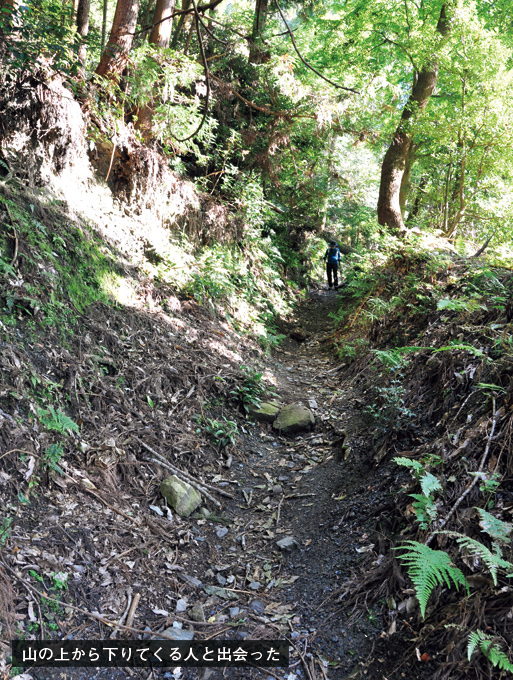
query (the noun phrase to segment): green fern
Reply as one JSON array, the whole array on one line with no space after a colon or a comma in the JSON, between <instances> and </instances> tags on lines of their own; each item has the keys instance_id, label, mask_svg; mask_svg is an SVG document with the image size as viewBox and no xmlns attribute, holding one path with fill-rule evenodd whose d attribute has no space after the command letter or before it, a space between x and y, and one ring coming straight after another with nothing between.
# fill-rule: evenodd
<instances>
[{"instance_id":1,"label":"green fern","mask_svg":"<svg viewBox=\"0 0 513 680\"><path fill-rule=\"evenodd\" d=\"M438 511L437 507L432 495L435 491L442 491L442 486L438 478L430 473L425 471L424 465L418 461L403 457L394 457L394 463L410 468L421 486L422 494L409 494L414 500L412 507L421 528L426 529L432 521L436 519Z\"/></svg>"},{"instance_id":2,"label":"green fern","mask_svg":"<svg viewBox=\"0 0 513 680\"><path fill-rule=\"evenodd\" d=\"M421 611L421 616L425 618L426 607L431 593L436 586L445 584L449 589L454 585L457 589L461 585L468 590L468 584L462 571L452 564L449 556L446 552L431 549L430 547L415 541L406 541L403 545L394 549L406 551L400 556L401 563L407 566L409 575L414 584Z\"/></svg>"},{"instance_id":3,"label":"green fern","mask_svg":"<svg viewBox=\"0 0 513 680\"><path fill-rule=\"evenodd\" d=\"M414 513L421 529L427 529L430 524L437 518L438 513L438 509L436 504L430 496L426 496L422 494L410 494L410 497L414 499L412 506Z\"/></svg>"},{"instance_id":4,"label":"green fern","mask_svg":"<svg viewBox=\"0 0 513 680\"><path fill-rule=\"evenodd\" d=\"M79 433L79 429L78 425L62 411L59 409L55 410L53 406L50 405L48 409L37 408L37 414L41 422L46 429L56 431L62 434L68 434L71 432Z\"/></svg>"},{"instance_id":5,"label":"green fern","mask_svg":"<svg viewBox=\"0 0 513 680\"><path fill-rule=\"evenodd\" d=\"M434 491L443 490L439 479L430 473L426 472L420 479L421 488L424 495L429 497Z\"/></svg>"},{"instance_id":6,"label":"green fern","mask_svg":"<svg viewBox=\"0 0 513 680\"><path fill-rule=\"evenodd\" d=\"M450 536L455 538L460 547L464 547L474 556L484 563L489 570L495 585L497 585L497 573L499 568L506 570L509 577L513 577L513 563L503 559L500 547L495 543L493 543L494 552L478 541L458 532L442 531L436 533L438 533Z\"/></svg>"},{"instance_id":7,"label":"green fern","mask_svg":"<svg viewBox=\"0 0 513 680\"><path fill-rule=\"evenodd\" d=\"M479 523L484 532L490 535L495 540L501 542L509 542L511 533L513 528L512 524L500 520L483 509L479 508L475 508L479 513L481 518Z\"/></svg>"},{"instance_id":8,"label":"green fern","mask_svg":"<svg viewBox=\"0 0 513 680\"><path fill-rule=\"evenodd\" d=\"M423 470L423 465L419 461L411 459L404 457L395 457L393 460L396 464L407 467L411 468L414 472L417 477L420 475Z\"/></svg>"},{"instance_id":9,"label":"green fern","mask_svg":"<svg viewBox=\"0 0 513 680\"><path fill-rule=\"evenodd\" d=\"M467 649L469 662L474 651L478 648L490 662L492 666L513 673L513 665L507 656L500 647L493 637L486 634L480 629L469 634Z\"/></svg>"}]
</instances>

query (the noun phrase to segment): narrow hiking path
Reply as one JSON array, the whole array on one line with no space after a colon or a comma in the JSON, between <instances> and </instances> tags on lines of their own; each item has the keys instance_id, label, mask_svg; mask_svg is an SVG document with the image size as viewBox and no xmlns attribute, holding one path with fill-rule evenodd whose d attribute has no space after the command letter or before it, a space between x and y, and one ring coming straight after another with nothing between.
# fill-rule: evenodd
<instances>
[{"instance_id":1,"label":"narrow hiking path","mask_svg":"<svg viewBox=\"0 0 513 680\"><path fill-rule=\"evenodd\" d=\"M173 630L186 639L235 638L278 639L287 636L295 648L290 669L259 670L237 669L172 669L155 671L154 677L190 680L251 679L277 677L284 680L341 680L362 667L382 629L373 614L351 623L341 594L363 558L380 542L376 530L392 489L386 474L378 473L358 428L362 420L363 396L356 393L350 383L342 381L340 365L329 342L334 330L331 315L341 303L336 293L315 286L297 308L294 319L285 323L286 339L265 361L264 379L284 404L300 401L314 412L316 423L311 432L279 437L268 423L257 423L234 412L228 417L238 418L240 437L233 449L219 457L217 468L207 466L203 471L212 483L233 493L233 500L223 499L223 510L192 517L170 525L180 540L169 548L163 519L159 526L153 517L162 511L150 494L147 525L162 538L156 544L143 534L144 546L137 548L136 537L118 549L133 555L123 558L102 558L104 592L113 587L110 570L115 563L122 567L125 577L132 593L143 592L141 621L159 617L147 630ZM126 669L68 670L31 670L32 680L120 680L127 677L151 680L152 673ZM108 627L99 632L84 619L78 637L99 639L111 637ZM119 591L109 611L123 611L123 596ZM97 595L98 610L109 618L104 595ZM71 530L65 522L60 528L65 541ZM86 532L79 543L92 552ZM285 549L277 544L287 538Z\"/></svg>"},{"instance_id":2,"label":"narrow hiking path","mask_svg":"<svg viewBox=\"0 0 513 680\"><path fill-rule=\"evenodd\" d=\"M217 547L226 562L209 573L221 586L225 586L230 555L246 565L246 595L253 590L255 595L229 609L231 619L241 617L246 607L257 627L247 628L251 637L275 637L284 630L305 660L296 666L278 677L341 680L366 659L382 629L372 616L353 623L339 600L340 591L357 568L362 556L374 547L377 516L386 507L387 480L379 478L370 456L365 455L365 443L358 433L363 401L340 378L341 367L329 343L334 329L330 313L337 311L340 301L334 292L314 287L296 311L296 318L288 325L289 336L268 360L264 378L271 383L283 403L301 402L314 411L316 422L313 431L290 436L277 437L269 424L248 425L237 450L241 461L232 467L226 478L242 490L243 498L226 509L230 530L222 533ZM222 672L209 669L190 678L250 677L247 671L238 673L235 669ZM278 551L277 542L285 537L291 544L290 548ZM346 440L350 447L347 452L343 446Z\"/></svg>"}]
</instances>

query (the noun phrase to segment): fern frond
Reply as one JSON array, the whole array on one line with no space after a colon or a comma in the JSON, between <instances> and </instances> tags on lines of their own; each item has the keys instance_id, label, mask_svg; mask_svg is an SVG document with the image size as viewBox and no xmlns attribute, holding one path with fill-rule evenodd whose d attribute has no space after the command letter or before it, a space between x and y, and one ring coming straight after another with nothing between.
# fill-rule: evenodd
<instances>
[{"instance_id":1,"label":"fern frond","mask_svg":"<svg viewBox=\"0 0 513 680\"><path fill-rule=\"evenodd\" d=\"M46 429L56 431L62 434L67 434L71 432L79 433L79 429L78 425L60 409L55 410L54 406L49 406L48 409L37 408L37 414L41 422Z\"/></svg>"},{"instance_id":2,"label":"fern frond","mask_svg":"<svg viewBox=\"0 0 513 680\"><path fill-rule=\"evenodd\" d=\"M505 570L511 575L513 575L513 564L502 558L502 552L497 544L493 543L494 553L484 545L478 541L458 532L444 531L437 532L455 538L460 547L464 547L473 555L483 562L489 570L495 585L497 585L497 574L499 567Z\"/></svg>"},{"instance_id":3,"label":"fern frond","mask_svg":"<svg viewBox=\"0 0 513 680\"><path fill-rule=\"evenodd\" d=\"M500 647L498 643L494 642L494 638L486 634L480 630L470 632L467 647L468 660L470 661L474 651L478 648L490 662L495 667L513 673L513 665L506 654Z\"/></svg>"},{"instance_id":4,"label":"fern frond","mask_svg":"<svg viewBox=\"0 0 513 680\"><path fill-rule=\"evenodd\" d=\"M421 611L421 616L425 617L426 606L431 593L436 586L445 584L449 588L463 586L468 590L468 585L462 571L452 564L449 556L446 552L432 549L428 546L414 541L407 541L396 549L405 551L401 556L401 563L407 566L408 572L414 584Z\"/></svg>"},{"instance_id":5,"label":"fern frond","mask_svg":"<svg viewBox=\"0 0 513 680\"><path fill-rule=\"evenodd\" d=\"M479 513L481 518L479 523L482 529L487 533L495 540L505 542L509 542L511 533L513 528L512 524L500 520L488 512L481 508L475 508Z\"/></svg>"},{"instance_id":6,"label":"fern frond","mask_svg":"<svg viewBox=\"0 0 513 680\"><path fill-rule=\"evenodd\" d=\"M438 478L431 474L426 472L420 479L420 483L423 494L428 497L435 491L441 490L442 488L441 484Z\"/></svg>"},{"instance_id":7,"label":"fern frond","mask_svg":"<svg viewBox=\"0 0 513 680\"><path fill-rule=\"evenodd\" d=\"M411 459L404 457L394 457L393 461L397 464L413 469L415 473L421 473L423 469L423 465L419 461Z\"/></svg>"}]
</instances>

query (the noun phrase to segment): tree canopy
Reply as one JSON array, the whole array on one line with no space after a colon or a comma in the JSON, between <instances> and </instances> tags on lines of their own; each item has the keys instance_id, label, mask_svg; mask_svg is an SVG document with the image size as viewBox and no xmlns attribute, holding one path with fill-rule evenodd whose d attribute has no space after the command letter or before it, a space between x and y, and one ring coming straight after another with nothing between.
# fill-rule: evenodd
<instances>
[{"instance_id":1,"label":"tree canopy","mask_svg":"<svg viewBox=\"0 0 513 680\"><path fill-rule=\"evenodd\" d=\"M182 1L180 7L171 0L94 0L73 5L49 0L39 0L22 5L12 0L2 0L2 69L18 76L45 61L62 74L69 87L87 101L92 119L107 136L121 126L132 125L144 142L156 145L176 170L194 180L202 191L258 215L258 227L281 234L293 246L307 233L328 227L348 243L369 245L375 236L388 231L400 236L409 228L434 229L452 239L469 236L477 240L493 232L497 241L508 240L511 228L512 126L510 101L512 34L504 3L479 0L339 0L299 4L284 0Z\"/></svg>"}]
</instances>

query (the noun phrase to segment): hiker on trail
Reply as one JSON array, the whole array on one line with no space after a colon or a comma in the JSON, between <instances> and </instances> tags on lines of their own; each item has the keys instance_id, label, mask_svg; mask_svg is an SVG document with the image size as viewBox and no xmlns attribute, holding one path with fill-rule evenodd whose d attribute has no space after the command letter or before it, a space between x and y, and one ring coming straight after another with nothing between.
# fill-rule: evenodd
<instances>
[{"instance_id":1,"label":"hiker on trail","mask_svg":"<svg viewBox=\"0 0 513 680\"><path fill-rule=\"evenodd\" d=\"M341 259L341 254L336 242L335 241L331 241L323 259L327 265L326 269L329 289L333 288L338 289L338 266Z\"/></svg>"}]
</instances>

